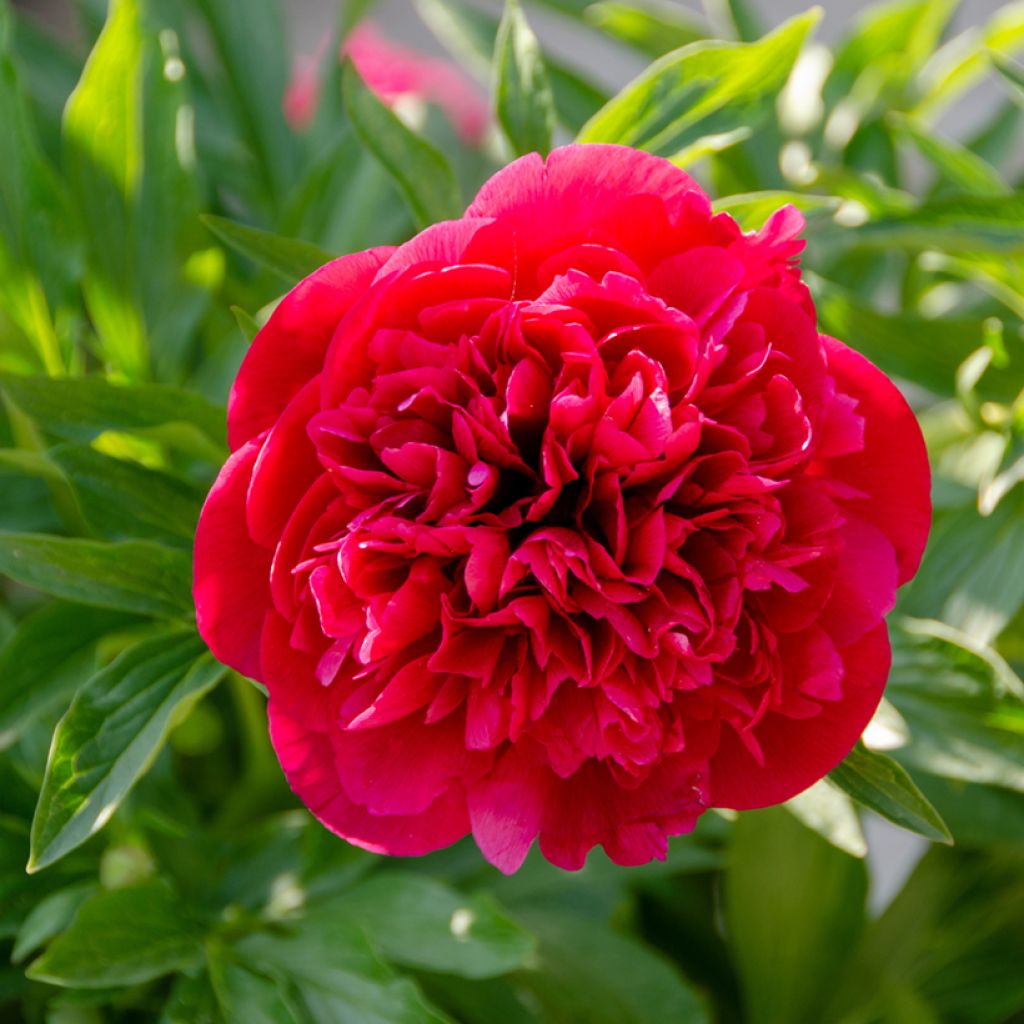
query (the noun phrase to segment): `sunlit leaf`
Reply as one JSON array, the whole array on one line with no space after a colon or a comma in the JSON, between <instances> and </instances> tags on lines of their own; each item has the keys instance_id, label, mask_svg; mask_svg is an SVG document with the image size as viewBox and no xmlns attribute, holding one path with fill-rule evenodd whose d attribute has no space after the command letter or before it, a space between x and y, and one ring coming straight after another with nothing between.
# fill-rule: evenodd
<instances>
[{"instance_id":1,"label":"sunlit leaf","mask_svg":"<svg viewBox=\"0 0 1024 1024\"><path fill-rule=\"evenodd\" d=\"M222 678L227 670L203 651L202 642L191 632L176 632L138 643L93 677L78 694L55 732L33 825L29 870L40 870L60 859L103 827L161 747L171 725Z\"/></svg>"},{"instance_id":2,"label":"sunlit leaf","mask_svg":"<svg viewBox=\"0 0 1024 1024\"><path fill-rule=\"evenodd\" d=\"M776 92L784 83L809 33L820 18L820 9L814 9L785 23L771 34L753 43L698 42L669 54L654 63L599 111L582 129L577 141L621 143L661 153L673 153L703 135L719 133L746 123L744 119L757 101Z\"/></svg>"},{"instance_id":3,"label":"sunlit leaf","mask_svg":"<svg viewBox=\"0 0 1024 1024\"><path fill-rule=\"evenodd\" d=\"M0 531L0 574L56 597L92 606L134 613L164 616L183 616L191 613L191 560L185 552L146 541L127 541L112 543L36 534Z\"/></svg>"}]
</instances>

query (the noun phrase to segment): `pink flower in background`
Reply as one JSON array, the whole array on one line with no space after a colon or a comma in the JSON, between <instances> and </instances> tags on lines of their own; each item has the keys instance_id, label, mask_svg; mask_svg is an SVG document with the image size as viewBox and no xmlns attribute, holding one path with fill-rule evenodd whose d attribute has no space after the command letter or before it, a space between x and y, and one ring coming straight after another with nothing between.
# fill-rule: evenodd
<instances>
[{"instance_id":1,"label":"pink flower in background","mask_svg":"<svg viewBox=\"0 0 1024 1024\"><path fill-rule=\"evenodd\" d=\"M391 41L369 22L362 22L349 36L341 48L340 57L349 56L362 78L382 101L392 106L407 97L434 104L442 110L464 141L471 145L478 145L484 136L489 118L489 108L486 100L474 83L449 61L426 56L414 50ZM323 57L323 47L316 57L299 57L285 97L285 113L291 123L298 128L304 127L314 116L318 95L317 73Z\"/></svg>"},{"instance_id":2,"label":"pink flower in background","mask_svg":"<svg viewBox=\"0 0 1024 1024\"><path fill-rule=\"evenodd\" d=\"M658 158L623 147L575 145L518 160L489 180L461 220L434 225L404 245L342 257L313 274L287 295L252 345L230 396L229 433L232 452L205 504L194 551L199 629L219 658L268 686L271 738L292 787L326 826L358 845L384 853L420 855L472 834L489 861L515 871L535 839L554 864L577 869L597 843L621 865L665 856L667 836L688 832L708 807L751 808L784 801L825 775L849 752L879 703L891 660L884 617L920 559L930 522L928 463L916 419L892 383L863 357L817 330L814 305L796 267L802 217L785 207L756 234L744 234L683 171Z\"/></svg>"}]
</instances>

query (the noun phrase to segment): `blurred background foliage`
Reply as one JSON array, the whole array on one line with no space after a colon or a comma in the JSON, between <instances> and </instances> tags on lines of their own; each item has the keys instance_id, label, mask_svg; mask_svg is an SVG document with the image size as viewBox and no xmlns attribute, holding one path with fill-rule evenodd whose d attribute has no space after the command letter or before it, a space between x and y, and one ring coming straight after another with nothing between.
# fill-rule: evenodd
<instances>
[{"instance_id":1,"label":"blurred background foliage","mask_svg":"<svg viewBox=\"0 0 1024 1024\"><path fill-rule=\"evenodd\" d=\"M743 0L708 0L705 18L668 3L552 0L498 12L458 0L417 0L409 7L492 96L497 115L485 138L467 144L437 107L412 101L389 110L337 51L373 2L344 3L315 70L316 113L297 129L282 106L292 70L284 8L264 0L76 0L71 30L57 34L0 0L0 1009L0 1020L72 1024L119 1022L582 1024L749 1022L753 1024L997 1024L1024 1020L1024 518L1024 197L1020 159L1024 97L1024 3L1005 5L987 21L953 32L954 0L901 0L872 7L833 48L814 41L815 12L771 26ZM891 620L896 658L887 697L860 747L831 777L781 809L708 817L658 865L619 870L596 851L579 874L560 873L533 855L516 877L499 877L468 844L416 861L386 861L350 847L314 824L284 784L267 740L261 693L214 662L195 635L189 589L191 539L202 498L225 454L223 401L248 341L285 289L331 255L406 238L417 226L458 212L481 180L516 153L574 138L630 143L662 154L691 170L744 226L755 229L784 201L808 214L806 267L825 330L846 339L899 380L921 416L935 467L936 525L924 566ZM542 10L653 64L614 98L588 71L545 53L526 20ZM933 841L895 895L882 892L863 826L867 808ZM943 115L982 82L999 99L956 136Z\"/></svg>"}]
</instances>

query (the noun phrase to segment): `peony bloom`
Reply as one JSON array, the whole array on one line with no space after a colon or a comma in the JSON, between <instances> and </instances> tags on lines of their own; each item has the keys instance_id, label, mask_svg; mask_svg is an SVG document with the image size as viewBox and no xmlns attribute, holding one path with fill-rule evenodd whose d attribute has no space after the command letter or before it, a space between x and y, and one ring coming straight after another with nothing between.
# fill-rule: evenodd
<instances>
[{"instance_id":1,"label":"peony bloom","mask_svg":"<svg viewBox=\"0 0 1024 1024\"><path fill-rule=\"evenodd\" d=\"M386 104L394 106L406 98L434 104L441 109L464 142L475 147L482 142L490 118L489 105L476 86L448 61L427 56L389 40L369 22L363 22L351 33L342 46L340 56L348 56L367 85ZM285 116L293 126L300 129L309 124L315 113L318 96L318 68L323 55L322 51L313 57L299 57L284 99Z\"/></svg>"},{"instance_id":2,"label":"peony bloom","mask_svg":"<svg viewBox=\"0 0 1024 1024\"><path fill-rule=\"evenodd\" d=\"M201 632L218 658L267 686L272 741L293 789L329 829L369 850L414 856L472 835L487 858L505 872L517 869L535 838L552 863L577 869L596 843L621 865L665 856L667 836L688 832L707 807L753 808L786 800L823 776L849 752L880 701L891 657L884 619L899 585L915 573L929 527L929 469L917 421L893 384L861 356L817 331L814 306L795 264L803 218L791 207L778 211L757 234L744 234L686 174L664 160L623 147L575 145L513 163L489 180L461 220L437 224L400 246L338 258L295 287L254 341L228 405L231 456L207 499L195 544L195 595Z\"/></svg>"}]
</instances>

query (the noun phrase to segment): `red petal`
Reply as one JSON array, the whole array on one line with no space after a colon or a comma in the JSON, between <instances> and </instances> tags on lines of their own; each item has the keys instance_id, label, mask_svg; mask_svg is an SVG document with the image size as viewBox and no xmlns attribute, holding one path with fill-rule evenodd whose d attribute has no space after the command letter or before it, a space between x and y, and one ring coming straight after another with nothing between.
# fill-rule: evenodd
<instances>
[{"instance_id":1,"label":"red petal","mask_svg":"<svg viewBox=\"0 0 1024 1024\"><path fill-rule=\"evenodd\" d=\"M374 815L348 798L340 783L329 738L324 733L309 731L281 710L273 699L268 704L271 739L290 785L299 797L324 825L349 842L376 853L404 856L418 856L448 846L462 838L469 830L469 820L461 787L456 787L445 792L420 813L404 815Z\"/></svg>"},{"instance_id":2,"label":"red petal","mask_svg":"<svg viewBox=\"0 0 1024 1024\"><path fill-rule=\"evenodd\" d=\"M858 400L857 413L864 417L864 450L829 460L829 472L868 496L868 500L854 502L858 515L872 523L888 537L896 549L900 585L915 574L924 550L931 522L930 471L923 436L912 411L894 384L868 360L833 338L823 336L829 367L842 391Z\"/></svg>"},{"instance_id":3,"label":"red petal","mask_svg":"<svg viewBox=\"0 0 1024 1024\"><path fill-rule=\"evenodd\" d=\"M741 810L767 806L786 801L812 785L835 767L850 751L868 724L882 696L891 660L887 629L883 622L854 644L839 652L844 664L843 696L839 701L823 703L820 714L808 719L789 718L770 710L753 731L764 756L764 764L760 766L735 732L727 727L722 729L720 746L709 764L711 805Z\"/></svg>"},{"instance_id":4,"label":"red petal","mask_svg":"<svg viewBox=\"0 0 1024 1024\"><path fill-rule=\"evenodd\" d=\"M272 552L257 545L249 535L246 522L246 498L253 470L261 445L260 438L237 450L223 466L205 502L197 529L194 551L194 579L193 590L199 631L217 658L247 676L260 679L260 635L270 599L269 577Z\"/></svg>"}]
</instances>

